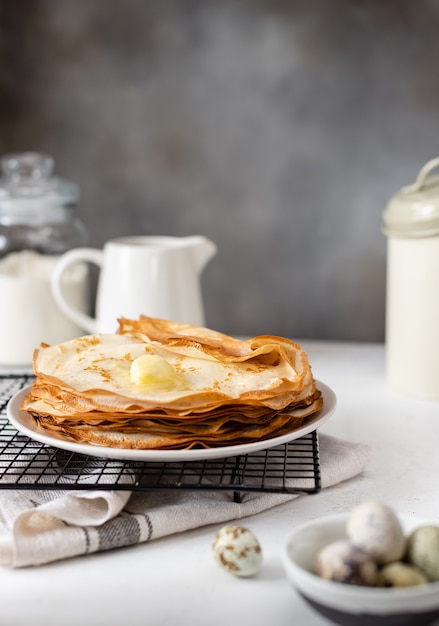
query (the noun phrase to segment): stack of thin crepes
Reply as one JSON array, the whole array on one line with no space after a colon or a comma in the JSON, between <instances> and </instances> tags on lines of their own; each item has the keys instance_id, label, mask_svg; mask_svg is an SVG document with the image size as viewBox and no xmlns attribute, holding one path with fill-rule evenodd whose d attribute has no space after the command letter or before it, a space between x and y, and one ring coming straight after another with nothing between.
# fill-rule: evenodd
<instances>
[{"instance_id":1,"label":"stack of thin crepes","mask_svg":"<svg viewBox=\"0 0 439 626\"><path fill-rule=\"evenodd\" d=\"M138 449L186 449L196 447L207 448L240 444L276 437L299 428L323 406L323 398L316 386L306 352L296 343L285 338L270 336L258 336L244 341L206 328L142 316L138 320L120 319L118 333L89 335L54 346L43 344L34 353L34 370L36 377L20 408L33 416L38 425L52 435L63 439L112 447ZM133 363L142 363L145 355L152 355L154 360L166 363L172 374L164 378L150 371L143 379L132 379Z\"/></svg>"}]
</instances>

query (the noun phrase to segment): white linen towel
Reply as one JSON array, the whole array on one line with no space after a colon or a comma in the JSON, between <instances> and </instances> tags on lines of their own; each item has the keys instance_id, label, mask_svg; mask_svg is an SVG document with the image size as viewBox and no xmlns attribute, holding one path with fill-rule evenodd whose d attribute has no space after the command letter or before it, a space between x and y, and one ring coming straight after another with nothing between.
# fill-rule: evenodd
<instances>
[{"instance_id":1,"label":"white linen towel","mask_svg":"<svg viewBox=\"0 0 439 626\"><path fill-rule=\"evenodd\" d=\"M131 491L93 489L89 491L30 490L0 489L0 565L15 568L42 564L62 559L149 541L157 538L214 523L224 523L250 516L298 497L298 495L246 492L241 502L234 502L232 493L225 491L189 491L185 490ZM327 488L360 474L366 467L370 457L370 448L366 446L319 434L319 452L322 488ZM128 475L125 479L129 481L134 479Z\"/></svg>"}]
</instances>

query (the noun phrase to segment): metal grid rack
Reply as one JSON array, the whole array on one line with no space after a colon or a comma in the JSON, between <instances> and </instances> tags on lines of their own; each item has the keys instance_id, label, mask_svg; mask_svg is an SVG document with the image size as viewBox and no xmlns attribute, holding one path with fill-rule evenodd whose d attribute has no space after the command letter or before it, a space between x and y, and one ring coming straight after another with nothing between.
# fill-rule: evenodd
<instances>
[{"instance_id":1,"label":"metal grid rack","mask_svg":"<svg viewBox=\"0 0 439 626\"><path fill-rule=\"evenodd\" d=\"M114 460L80 454L45 445L20 434L8 421L6 408L10 398L24 386L32 381L32 374L9 374L0 376L0 489L73 489L78 490L97 489L138 490L169 489L212 490L225 490L233 492L234 500L240 502L242 493L249 492L295 494L316 494L321 488L318 437L316 431L288 443L251 454L199 461L173 462L146 462Z\"/></svg>"}]
</instances>

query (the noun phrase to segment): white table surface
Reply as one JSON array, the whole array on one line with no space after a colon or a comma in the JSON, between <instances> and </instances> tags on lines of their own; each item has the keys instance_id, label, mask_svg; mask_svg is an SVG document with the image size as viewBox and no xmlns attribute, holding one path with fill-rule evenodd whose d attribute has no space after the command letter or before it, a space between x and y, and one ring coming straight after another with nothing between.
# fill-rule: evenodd
<instances>
[{"instance_id":1,"label":"white table surface","mask_svg":"<svg viewBox=\"0 0 439 626\"><path fill-rule=\"evenodd\" d=\"M211 549L212 538L221 525L210 526L136 546L64 561L40 567L14 570L0 569L0 623L6 626L100 626L188 626L193 625L220 626L323 626L330 623L311 610L290 586L283 571L280 554L286 535L295 525L316 517L349 510L359 502L371 498L383 500L400 512L439 520L439 403L415 399L390 389L385 380L385 351L383 345L304 341L300 344L308 351L315 377L332 387L339 399L335 413L320 431L353 441L367 443L372 447L372 461L363 475L314 495L306 495L240 522L253 530L262 545L264 557L263 568L258 576L250 579L237 579L222 571L213 560Z\"/></svg>"}]
</instances>

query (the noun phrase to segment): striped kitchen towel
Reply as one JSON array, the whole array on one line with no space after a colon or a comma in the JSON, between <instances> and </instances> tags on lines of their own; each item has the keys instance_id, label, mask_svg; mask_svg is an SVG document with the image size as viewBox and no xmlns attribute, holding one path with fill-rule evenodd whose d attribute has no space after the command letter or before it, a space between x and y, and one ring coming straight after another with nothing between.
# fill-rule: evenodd
<instances>
[{"instance_id":1,"label":"striped kitchen towel","mask_svg":"<svg viewBox=\"0 0 439 626\"><path fill-rule=\"evenodd\" d=\"M160 537L215 523L225 523L251 516L278 505L296 499L297 495L266 493L246 493L241 502L234 502L232 494L224 491L130 491L93 489L89 491L67 490L21 490L9 489L0 491L0 565L14 568L39 565L44 563L150 541ZM322 488L326 488L355 477L365 470L370 458L370 449L365 445L346 441L319 433L319 450ZM93 466L88 474L80 480L92 479ZM134 481L135 477L127 474L125 481ZM96 461L96 472L100 464Z\"/></svg>"}]
</instances>

